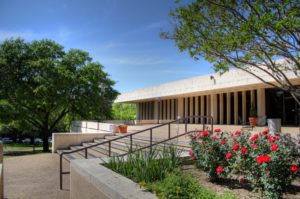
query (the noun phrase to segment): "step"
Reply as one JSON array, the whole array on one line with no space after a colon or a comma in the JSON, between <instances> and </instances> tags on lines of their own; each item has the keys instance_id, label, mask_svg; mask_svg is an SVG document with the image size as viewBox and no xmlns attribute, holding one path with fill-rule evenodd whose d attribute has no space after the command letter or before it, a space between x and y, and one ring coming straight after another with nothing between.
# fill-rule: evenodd
<instances>
[{"instance_id":1,"label":"step","mask_svg":"<svg viewBox=\"0 0 300 199\"><path fill-rule=\"evenodd\" d=\"M82 159L82 156L78 154L74 153L69 153L71 154L65 154L62 156L66 161L70 162L72 160L78 159ZM57 152L59 155L63 152L69 152L73 150L57 150Z\"/></svg>"},{"instance_id":2,"label":"step","mask_svg":"<svg viewBox=\"0 0 300 199\"><path fill-rule=\"evenodd\" d=\"M90 158L97 158L100 157L90 152L89 148L87 152L87 157ZM86 147L82 146L71 146L70 149L73 150L82 149ZM85 158L85 150L82 150L74 153L77 153L83 157Z\"/></svg>"},{"instance_id":3,"label":"step","mask_svg":"<svg viewBox=\"0 0 300 199\"><path fill-rule=\"evenodd\" d=\"M91 150L99 153L105 156L108 156L109 154L108 146L104 146L106 145L108 144L106 144L104 145L100 145L89 148L89 150ZM112 147L111 152L111 156L119 155L121 153L117 153ZM84 143L84 146L90 146L96 144L94 143Z\"/></svg>"}]
</instances>

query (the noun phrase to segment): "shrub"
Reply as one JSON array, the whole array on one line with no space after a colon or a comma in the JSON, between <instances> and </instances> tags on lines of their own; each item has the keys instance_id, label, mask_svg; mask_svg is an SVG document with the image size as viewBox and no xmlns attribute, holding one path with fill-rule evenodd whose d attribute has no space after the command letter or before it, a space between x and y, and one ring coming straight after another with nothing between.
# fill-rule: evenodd
<instances>
[{"instance_id":1,"label":"shrub","mask_svg":"<svg viewBox=\"0 0 300 199\"><path fill-rule=\"evenodd\" d=\"M112 157L109 162L106 166L114 171L123 175L133 180L133 181L145 183L151 182L163 179L166 175L168 173L172 171L177 168L180 162L179 154L180 154L176 147L171 145L167 146L159 147L153 149L152 151L138 151L135 153L130 154L125 157L122 156L118 157Z\"/></svg>"},{"instance_id":2,"label":"shrub","mask_svg":"<svg viewBox=\"0 0 300 199\"><path fill-rule=\"evenodd\" d=\"M295 144L284 135L280 134L272 135L266 130L261 133L253 134L246 132L235 132L234 134L221 132L218 129L216 133L196 132L192 138L192 150L190 154L192 155L193 159L197 159L196 165L208 173L208 175L212 180L216 180L221 177L232 176L238 176L241 182L249 181L254 191L261 191L263 195L272 198L279 198L290 184L295 175L298 171L297 163L293 154L296 151Z\"/></svg>"}]
</instances>

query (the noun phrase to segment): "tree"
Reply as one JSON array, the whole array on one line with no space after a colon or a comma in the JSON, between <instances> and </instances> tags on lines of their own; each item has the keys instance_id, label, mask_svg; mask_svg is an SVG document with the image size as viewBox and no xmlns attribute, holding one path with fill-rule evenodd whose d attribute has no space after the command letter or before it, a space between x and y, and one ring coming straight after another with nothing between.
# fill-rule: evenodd
<instances>
[{"instance_id":1,"label":"tree","mask_svg":"<svg viewBox=\"0 0 300 199\"><path fill-rule=\"evenodd\" d=\"M21 39L9 39L0 44L0 77L1 81L0 88L0 110L5 110L6 116L12 120L25 122L33 131L39 131L43 139L43 150L48 152L48 138L59 123L67 115L73 118L92 119L100 120L111 117L111 106L118 93L111 87L115 84L109 77L107 73L103 72L103 66L97 62L93 62L88 53L77 49L71 49L66 53L62 46L50 40L41 40L28 43ZM6 117L2 112L0 119Z\"/></svg>"},{"instance_id":2,"label":"tree","mask_svg":"<svg viewBox=\"0 0 300 199\"><path fill-rule=\"evenodd\" d=\"M174 21L174 29L170 32L162 32L161 37L175 40L176 44L181 51L187 50L191 56L197 60L199 57L203 57L207 60L214 63L214 69L222 73L228 71L230 67L236 67L253 75L266 84L279 88L291 94L300 106L300 89L299 85L294 85L286 76L287 71L294 73L297 78L299 77L300 67L299 51L300 47L300 0L273 0L269 1L259 0L255 1L245 0L197 0L187 5L181 5L169 14ZM274 80L273 82L265 81L265 74ZM284 59L284 61L275 61L279 59Z\"/></svg>"},{"instance_id":3,"label":"tree","mask_svg":"<svg viewBox=\"0 0 300 199\"><path fill-rule=\"evenodd\" d=\"M133 120L135 119L136 111L136 105L134 104L116 103L114 103L112 107L112 111L113 119L120 120Z\"/></svg>"}]
</instances>

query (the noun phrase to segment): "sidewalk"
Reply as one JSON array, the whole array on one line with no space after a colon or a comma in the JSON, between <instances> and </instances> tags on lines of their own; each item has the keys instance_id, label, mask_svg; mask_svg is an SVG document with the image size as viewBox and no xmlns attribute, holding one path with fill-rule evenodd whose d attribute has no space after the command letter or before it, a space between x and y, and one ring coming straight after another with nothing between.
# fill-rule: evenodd
<instances>
[{"instance_id":1,"label":"sidewalk","mask_svg":"<svg viewBox=\"0 0 300 199\"><path fill-rule=\"evenodd\" d=\"M64 175L64 186L65 190L60 191L59 186L59 156L56 154L47 153L45 154L27 155L25 156L4 158L4 192L5 198L10 199L65 199L69 198L69 175Z\"/></svg>"}]
</instances>

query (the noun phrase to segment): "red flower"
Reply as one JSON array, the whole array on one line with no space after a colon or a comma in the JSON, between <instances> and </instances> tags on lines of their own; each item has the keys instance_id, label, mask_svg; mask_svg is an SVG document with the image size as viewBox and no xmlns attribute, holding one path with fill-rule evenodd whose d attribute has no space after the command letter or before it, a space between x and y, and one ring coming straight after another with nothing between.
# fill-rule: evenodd
<instances>
[{"instance_id":1,"label":"red flower","mask_svg":"<svg viewBox=\"0 0 300 199\"><path fill-rule=\"evenodd\" d=\"M196 139L200 136L200 132L198 132L194 134L194 139Z\"/></svg>"},{"instance_id":2,"label":"red flower","mask_svg":"<svg viewBox=\"0 0 300 199\"><path fill-rule=\"evenodd\" d=\"M218 173L221 173L223 169L223 167L222 166L218 166L216 169L217 174Z\"/></svg>"},{"instance_id":3,"label":"red flower","mask_svg":"<svg viewBox=\"0 0 300 199\"><path fill-rule=\"evenodd\" d=\"M220 128L217 128L213 131L217 133L221 132Z\"/></svg>"},{"instance_id":4,"label":"red flower","mask_svg":"<svg viewBox=\"0 0 300 199\"><path fill-rule=\"evenodd\" d=\"M257 163L260 164L264 163L264 156L258 156L256 159Z\"/></svg>"},{"instance_id":5,"label":"red flower","mask_svg":"<svg viewBox=\"0 0 300 199\"><path fill-rule=\"evenodd\" d=\"M299 169L296 165L292 165L290 168L291 171L296 173L297 171L298 173Z\"/></svg>"},{"instance_id":6,"label":"red flower","mask_svg":"<svg viewBox=\"0 0 300 199\"><path fill-rule=\"evenodd\" d=\"M267 156L263 156L263 159L265 163L266 163L270 162L271 158L269 155L265 155Z\"/></svg>"},{"instance_id":7,"label":"red flower","mask_svg":"<svg viewBox=\"0 0 300 199\"><path fill-rule=\"evenodd\" d=\"M260 136L258 134L254 134L251 138L250 140L253 142Z\"/></svg>"},{"instance_id":8,"label":"red flower","mask_svg":"<svg viewBox=\"0 0 300 199\"><path fill-rule=\"evenodd\" d=\"M267 135L268 133L268 129L266 129L262 131L262 133L263 135Z\"/></svg>"},{"instance_id":9,"label":"red flower","mask_svg":"<svg viewBox=\"0 0 300 199\"><path fill-rule=\"evenodd\" d=\"M226 144L226 140L222 140L221 143L223 145L225 145Z\"/></svg>"},{"instance_id":10,"label":"red flower","mask_svg":"<svg viewBox=\"0 0 300 199\"><path fill-rule=\"evenodd\" d=\"M269 135L268 133L265 137L265 139L270 139L271 137L270 133Z\"/></svg>"},{"instance_id":11,"label":"red flower","mask_svg":"<svg viewBox=\"0 0 300 199\"><path fill-rule=\"evenodd\" d=\"M204 140L200 141L200 144L204 145L206 143L203 141Z\"/></svg>"},{"instance_id":12,"label":"red flower","mask_svg":"<svg viewBox=\"0 0 300 199\"><path fill-rule=\"evenodd\" d=\"M273 144L270 148L270 150L275 151L279 150L278 149L278 145L277 144Z\"/></svg>"},{"instance_id":13,"label":"red flower","mask_svg":"<svg viewBox=\"0 0 300 199\"><path fill-rule=\"evenodd\" d=\"M207 131L203 131L202 134L203 137L208 136L208 132Z\"/></svg>"},{"instance_id":14,"label":"red flower","mask_svg":"<svg viewBox=\"0 0 300 199\"><path fill-rule=\"evenodd\" d=\"M233 141L236 142L237 142L237 138L233 138Z\"/></svg>"},{"instance_id":15,"label":"red flower","mask_svg":"<svg viewBox=\"0 0 300 199\"><path fill-rule=\"evenodd\" d=\"M248 150L244 147L242 147L241 151L243 156L244 155L245 155L247 151Z\"/></svg>"},{"instance_id":16,"label":"red flower","mask_svg":"<svg viewBox=\"0 0 300 199\"><path fill-rule=\"evenodd\" d=\"M240 131L236 131L235 134L236 135L240 135L242 133Z\"/></svg>"},{"instance_id":17,"label":"red flower","mask_svg":"<svg viewBox=\"0 0 300 199\"><path fill-rule=\"evenodd\" d=\"M251 144L251 148L255 149L256 147L257 149L257 144Z\"/></svg>"},{"instance_id":18,"label":"red flower","mask_svg":"<svg viewBox=\"0 0 300 199\"><path fill-rule=\"evenodd\" d=\"M226 154L226 159L230 159L232 156L232 152L231 154L230 152Z\"/></svg>"},{"instance_id":19,"label":"red flower","mask_svg":"<svg viewBox=\"0 0 300 199\"><path fill-rule=\"evenodd\" d=\"M232 148L232 150L238 150L239 148L239 144L234 144Z\"/></svg>"},{"instance_id":20,"label":"red flower","mask_svg":"<svg viewBox=\"0 0 300 199\"><path fill-rule=\"evenodd\" d=\"M190 150L189 153L190 156L194 156L194 154L192 150Z\"/></svg>"},{"instance_id":21,"label":"red flower","mask_svg":"<svg viewBox=\"0 0 300 199\"><path fill-rule=\"evenodd\" d=\"M214 137L211 139L216 140L218 139L217 136L212 136Z\"/></svg>"}]
</instances>

